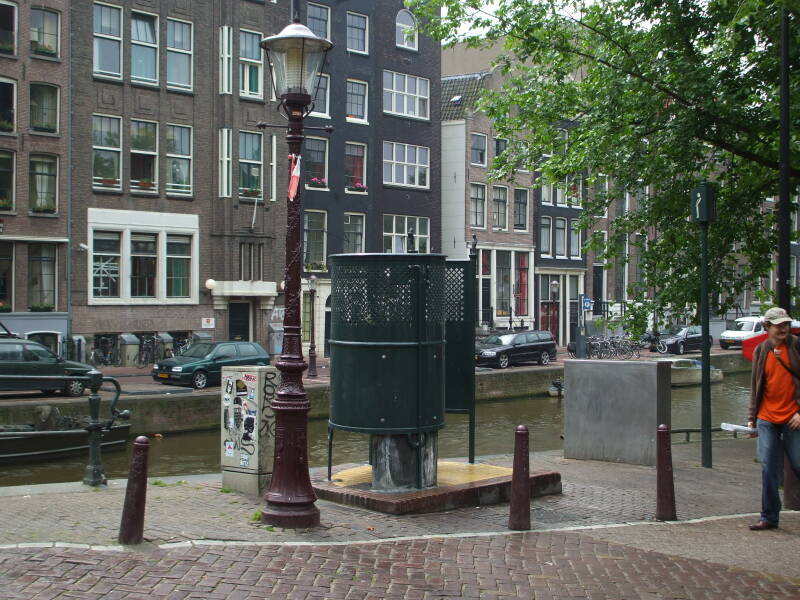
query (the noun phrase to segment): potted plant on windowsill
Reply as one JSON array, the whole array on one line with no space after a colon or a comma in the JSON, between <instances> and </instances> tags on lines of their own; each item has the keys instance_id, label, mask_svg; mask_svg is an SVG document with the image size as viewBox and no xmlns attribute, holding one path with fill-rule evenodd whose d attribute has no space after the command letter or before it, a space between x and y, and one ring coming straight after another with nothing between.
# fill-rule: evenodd
<instances>
[{"instance_id":1,"label":"potted plant on windowsill","mask_svg":"<svg viewBox=\"0 0 800 600\"><path fill-rule=\"evenodd\" d=\"M9 313L13 311L13 307L9 304L5 304L4 302L0 301L0 313Z\"/></svg>"},{"instance_id":2,"label":"potted plant on windowsill","mask_svg":"<svg viewBox=\"0 0 800 600\"><path fill-rule=\"evenodd\" d=\"M327 188L327 179L323 178L312 177L308 183L307 182L308 187L317 188Z\"/></svg>"},{"instance_id":3,"label":"potted plant on windowsill","mask_svg":"<svg viewBox=\"0 0 800 600\"><path fill-rule=\"evenodd\" d=\"M13 54L15 53L15 45L12 43L4 42L0 42L0 53Z\"/></svg>"},{"instance_id":4,"label":"potted plant on windowsill","mask_svg":"<svg viewBox=\"0 0 800 600\"><path fill-rule=\"evenodd\" d=\"M366 193L368 190L367 186L359 182L352 185L346 186L346 190L351 192Z\"/></svg>"},{"instance_id":5,"label":"potted plant on windowsill","mask_svg":"<svg viewBox=\"0 0 800 600\"><path fill-rule=\"evenodd\" d=\"M56 49L41 43L35 40L31 40L31 50L34 54L47 56L50 57L56 57L57 53Z\"/></svg>"},{"instance_id":6,"label":"potted plant on windowsill","mask_svg":"<svg viewBox=\"0 0 800 600\"><path fill-rule=\"evenodd\" d=\"M12 121L6 120L0 120L0 131L7 132L13 132L14 130L14 124Z\"/></svg>"},{"instance_id":7,"label":"potted plant on windowsill","mask_svg":"<svg viewBox=\"0 0 800 600\"><path fill-rule=\"evenodd\" d=\"M40 207L34 206L31 211L35 213L46 214L53 214L57 211L54 206L46 206Z\"/></svg>"},{"instance_id":8,"label":"potted plant on windowsill","mask_svg":"<svg viewBox=\"0 0 800 600\"><path fill-rule=\"evenodd\" d=\"M260 189L252 188L248 188L250 189L245 189L243 192L243 196L248 197L257 197L261 196L261 191Z\"/></svg>"},{"instance_id":9,"label":"potted plant on windowsill","mask_svg":"<svg viewBox=\"0 0 800 600\"><path fill-rule=\"evenodd\" d=\"M0 210L5 211L12 210L13 206L11 200L7 196L4 196L0 197Z\"/></svg>"},{"instance_id":10,"label":"potted plant on windowsill","mask_svg":"<svg viewBox=\"0 0 800 600\"><path fill-rule=\"evenodd\" d=\"M320 262L312 262L304 264L304 270L308 272L311 271L319 271L326 272L328 269L326 263Z\"/></svg>"},{"instance_id":11,"label":"potted plant on windowsill","mask_svg":"<svg viewBox=\"0 0 800 600\"><path fill-rule=\"evenodd\" d=\"M119 180L115 178L101 178L100 183L104 186L116 186L119 184Z\"/></svg>"},{"instance_id":12,"label":"potted plant on windowsill","mask_svg":"<svg viewBox=\"0 0 800 600\"><path fill-rule=\"evenodd\" d=\"M151 179L146 178L144 179L139 180L138 184L138 188L143 189L149 190L154 188L154 184Z\"/></svg>"},{"instance_id":13,"label":"potted plant on windowsill","mask_svg":"<svg viewBox=\"0 0 800 600\"><path fill-rule=\"evenodd\" d=\"M54 312L54 306L50 304L36 304L28 307L30 312Z\"/></svg>"}]
</instances>

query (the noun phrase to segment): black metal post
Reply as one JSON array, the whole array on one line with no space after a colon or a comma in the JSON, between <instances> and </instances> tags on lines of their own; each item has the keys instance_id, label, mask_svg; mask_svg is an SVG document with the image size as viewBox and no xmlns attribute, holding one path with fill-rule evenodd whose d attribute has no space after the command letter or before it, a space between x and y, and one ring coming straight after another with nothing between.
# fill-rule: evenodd
<instances>
[{"instance_id":1,"label":"black metal post","mask_svg":"<svg viewBox=\"0 0 800 600\"><path fill-rule=\"evenodd\" d=\"M700 222L701 232L701 261L700 294L702 350L701 381L701 417L702 439L702 467L712 468L711 425L710 370L709 310L708 287L708 240L709 222Z\"/></svg>"},{"instance_id":2,"label":"black metal post","mask_svg":"<svg viewBox=\"0 0 800 600\"><path fill-rule=\"evenodd\" d=\"M656 520L668 521L677 519L674 489L674 481L671 452L671 441L670 428L663 424L657 427L657 489Z\"/></svg>"},{"instance_id":3,"label":"black metal post","mask_svg":"<svg viewBox=\"0 0 800 600\"><path fill-rule=\"evenodd\" d=\"M477 238L473 233L473 239L469 249L469 265L467 271L467 282L465 282L465 307L468 330L467 342L470 348L475 348L475 333L477 322L478 289L477 268ZM475 463L476 414L475 405L475 363L472 362L471 379L467 388L471 399L469 412L468 433L468 460L471 465Z\"/></svg>"},{"instance_id":4,"label":"black metal post","mask_svg":"<svg viewBox=\"0 0 800 600\"><path fill-rule=\"evenodd\" d=\"M87 427L90 453L90 458L85 470L83 484L96 487L107 483L101 459L101 447L103 435L103 425L99 419L100 401L99 390L102 384L102 374L95 369L86 374L90 379L89 386L91 390L89 398L90 423Z\"/></svg>"},{"instance_id":5,"label":"black metal post","mask_svg":"<svg viewBox=\"0 0 800 600\"><path fill-rule=\"evenodd\" d=\"M120 544L137 544L142 543L146 501L148 465L149 441L146 436L138 436L134 443L125 496L118 540Z\"/></svg>"},{"instance_id":6,"label":"black metal post","mask_svg":"<svg viewBox=\"0 0 800 600\"><path fill-rule=\"evenodd\" d=\"M315 346L315 305L316 289L309 289L310 295L310 341L308 357L308 377L315 378L318 376L317 371L316 358L317 358Z\"/></svg>"},{"instance_id":7,"label":"black metal post","mask_svg":"<svg viewBox=\"0 0 800 600\"><path fill-rule=\"evenodd\" d=\"M284 339L283 351L275 365L282 375L273 405L275 416L275 451L272 476L269 487L264 496L267 505L262 512L262 522L289 528L317 527L320 519L319 510L315 505L316 497L310 482L307 453L307 416L310 406L303 384L302 375L307 366L302 351L300 303L300 290L302 247L301 241L302 225L301 199L299 191L293 199L287 198L286 258L284 275L285 287ZM311 100L310 95L289 93L282 97L289 123L286 137L290 153L300 156L303 139L303 118Z\"/></svg>"},{"instance_id":8,"label":"black metal post","mask_svg":"<svg viewBox=\"0 0 800 600\"><path fill-rule=\"evenodd\" d=\"M530 508L531 486L530 482L529 449L529 431L525 425L520 425L516 428L515 435L514 452L511 491L510 510L508 528L512 530L531 530Z\"/></svg>"}]
</instances>

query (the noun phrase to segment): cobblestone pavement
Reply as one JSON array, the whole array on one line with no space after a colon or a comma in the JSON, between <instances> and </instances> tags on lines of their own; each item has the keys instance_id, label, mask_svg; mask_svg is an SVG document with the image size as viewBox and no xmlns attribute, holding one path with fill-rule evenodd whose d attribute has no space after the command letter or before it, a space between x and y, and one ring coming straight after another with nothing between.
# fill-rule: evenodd
<instances>
[{"instance_id":1,"label":"cobblestone pavement","mask_svg":"<svg viewBox=\"0 0 800 600\"><path fill-rule=\"evenodd\" d=\"M800 542L800 512L784 512L779 531L750 532L747 528L759 506L759 467L753 460L753 440L729 440L714 443L714 470L699 467L700 444L674 444L673 449L679 523L653 523L655 471L648 467L564 459L558 451L533 454L532 468L560 470L564 484L563 494L534 500L532 518L534 531L523 534L507 532L508 504L423 515L391 516L319 501L323 526L309 531L279 530L252 520L263 503L260 499L220 489L218 478L188 478L187 482L149 486L145 534L148 544L125 552L115 544L123 499L122 483L97 491L75 484L0 489L0 593L2 598L488 598L511 596L522 598L800 598L800 566L795 559ZM507 465L511 457L491 457L488 462Z\"/></svg>"}]
</instances>

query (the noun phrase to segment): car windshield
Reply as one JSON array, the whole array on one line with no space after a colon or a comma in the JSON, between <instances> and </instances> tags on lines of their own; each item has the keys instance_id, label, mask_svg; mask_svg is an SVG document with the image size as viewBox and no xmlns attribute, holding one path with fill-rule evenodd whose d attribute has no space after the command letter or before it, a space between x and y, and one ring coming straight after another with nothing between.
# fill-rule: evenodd
<instances>
[{"instance_id":1,"label":"car windshield","mask_svg":"<svg viewBox=\"0 0 800 600\"><path fill-rule=\"evenodd\" d=\"M213 349L213 345L206 343L200 343L192 346L186 351L181 354L181 356L185 357L202 358L208 355Z\"/></svg>"},{"instance_id":2,"label":"car windshield","mask_svg":"<svg viewBox=\"0 0 800 600\"><path fill-rule=\"evenodd\" d=\"M483 341L487 344L504 345L511 345L515 334L505 334L507 335L498 336L496 335L490 336Z\"/></svg>"},{"instance_id":3,"label":"car windshield","mask_svg":"<svg viewBox=\"0 0 800 600\"><path fill-rule=\"evenodd\" d=\"M667 327L666 334L672 336L678 336L683 334L688 327L674 325Z\"/></svg>"},{"instance_id":4,"label":"car windshield","mask_svg":"<svg viewBox=\"0 0 800 600\"><path fill-rule=\"evenodd\" d=\"M755 322L751 321L738 321L735 323L734 330L737 331L753 331Z\"/></svg>"}]
</instances>

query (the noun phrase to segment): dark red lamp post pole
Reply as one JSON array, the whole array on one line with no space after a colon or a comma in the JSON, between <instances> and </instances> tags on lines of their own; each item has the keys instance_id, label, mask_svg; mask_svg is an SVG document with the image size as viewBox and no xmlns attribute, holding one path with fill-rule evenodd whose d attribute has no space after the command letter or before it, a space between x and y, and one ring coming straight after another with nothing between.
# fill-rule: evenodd
<instances>
[{"instance_id":1,"label":"dark red lamp post pole","mask_svg":"<svg viewBox=\"0 0 800 600\"><path fill-rule=\"evenodd\" d=\"M262 522L288 528L314 527L319 524L320 517L308 470L307 429L307 415L310 405L303 386L302 375L307 366L302 351L300 298L302 249L301 237L302 217L299 187L296 195L287 194L287 229L286 233L284 346L276 365L281 374L281 381L272 406L275 414L275 444L273 470L270 486L264 496L267 506L262 512ZM308 114L325 54L332 45L329 41L318 37L297 20L275 35L262 39L261 46L266 50L280 107L288 120L287 140L290 154L300 157L303 138L303 120Z\"/></svg>"}]
</instances>

